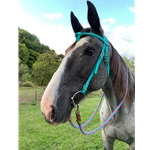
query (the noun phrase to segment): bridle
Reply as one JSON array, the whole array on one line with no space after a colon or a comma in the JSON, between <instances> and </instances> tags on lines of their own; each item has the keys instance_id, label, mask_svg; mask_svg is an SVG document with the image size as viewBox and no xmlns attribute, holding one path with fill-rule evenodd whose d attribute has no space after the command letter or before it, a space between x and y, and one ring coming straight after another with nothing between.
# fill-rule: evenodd
<instances>
[{"instance_id":1,"label":"bridle","mask_svg":"<svg viewBox=\"0 0 150 150\"><path fill-rule=\"evenodd\" d=\"M86 92L88 88L90 82L94 75L97 74L98 70L102 60L104 60L104 61L108 75L109 77L110 71L109 63L108 60L109 62L108 47L108 41L106 37L104 37L106 36L102 37L94 33L88 32L79 32L75 33L76 40L77 42L82 38L80 37L84 35L93 36L97 38L103 42L103 46L100 54L94 67L86 82L81 90L76 92L71 98L72 103L74 107L78 106L79 105L75 103L74 98L77 94L81 93L81 94L85 95Z\"/></svg>"},{"instance_id":2,"label":"bridle","mask_svg":"<svg viewBox=\"0 0 150 150\"><path fill-rule=\"evenodd\" d=\"M104 60L104 61L108 75L109 77L110 73L109 61L108 48L108 42L106 36L102 37L96 34L89 32L79 32L75 34L76 40L77 41L79 41L81 37L81 36L85 35L92 36L96 37L103 42L103 45L102 50L94 67L86 82L81 90L75 93L71 98L71 102L75 108L76 106L77 108L76 113L76 117L78 125L77 127L74 123L73 123L71 119L69 121L71 125L75 128L79 128L82 133L86 135L95 133L96 132L102 128L103 128L110 122L113 117L118 111L119 109L122 105L125 100L126 97L128 92L128 66L126 69L126 89L125 94L118 106L116 108L104 123L95 129L89 132L86 132L83 130L85 126L87 126L89 124L96 114L97 113L102 101L104 94L102 94L102 95L98 104L98 105L95 110L93 114L90 118L86 123L82 125L81 122L81 120L79 108L79 104L76 104L74 100L75 96L80 93L85 94L88 88L90 82L94 75L97 74L99 66L100 66L102 60Z\"/></svg>"}]
</instances>

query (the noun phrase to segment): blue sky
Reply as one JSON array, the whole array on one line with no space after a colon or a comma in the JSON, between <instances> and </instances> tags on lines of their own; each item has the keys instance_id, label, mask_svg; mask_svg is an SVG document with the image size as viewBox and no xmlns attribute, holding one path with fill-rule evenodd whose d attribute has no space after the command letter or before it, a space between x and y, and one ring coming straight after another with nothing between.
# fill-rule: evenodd
<instances>
[{"instance_id":1,"label":"blue sky","mask_svg":"<svg viewBox=\"0 0 150 150\"><path fill-rule=\"evenodd\" d=\"M68 46L75 40L73 31L72 30L70 22L70 12L73 11L75 15L76 15L80 22L84 27L88 27L87 14L87 7L86 0L31 0L20 0L20 6L19 27L24 29L37 36L40 40L40 42L46 45L55 50L58 54L62 53L63 54ZM95 6L98 12L101 23L104 30L105 34L111 42L121 55L134 56L134 51L133 47L134 43L134 18L135 12L134 1L132 0L90 0Z\"/></svg>"}]
</instances>

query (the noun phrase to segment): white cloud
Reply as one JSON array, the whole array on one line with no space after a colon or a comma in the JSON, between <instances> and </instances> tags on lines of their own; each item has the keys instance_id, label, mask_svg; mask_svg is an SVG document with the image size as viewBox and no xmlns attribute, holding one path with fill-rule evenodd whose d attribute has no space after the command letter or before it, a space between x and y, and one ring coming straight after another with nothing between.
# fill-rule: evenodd
<instances>
[{"instance_id":1,"label":"white cloud","mask_svg":"<svg viewBox=\"0 0 150 150\"><path fill-rule=\"evenodd\" d=\"M110 24L115 24L116 23L116 19L112 18L107 18L103 20L102 23L107 23L108 22Z\"/></svg>"},{"instance_id":2,"label":"white cloud","mask_svg":"<svg viewBox=\"0 0 150 150\"><path fill-rule=\"evenodd\" d=\"M50 20L54 20L55 18L58 19L62 18L63 16L63 14L57 12L55 13L47 14L43 14L44 17Z\"/></svg>"},{"instance_id":3,"label":"white cloud","mask_svg":"<svg viewBox=\"0 0 150 150\"><path fill-rule=\"evenodd\" d=\"M128 9L132 12L135 13L135 7L130 7L129 5Z\"/></svg>"},{"instance_id":4,"label":"white cloud","mask_svg":"<svg viewBox=\"0 0 150 150\"><path fill-rule=\"evenodd\" d=\"M91 26L87 23L82 23L81 26L82 24L83 28L87 28Z\"/></svg>"},{"instance_id":5,"label":"white cloud","mask_svg":"<svg viewBox=\"0 0 150 150\"><path fill-rule=\"evenodd\" d=\"M50 48L55 50L57 53L58 54L64 54L66 49L75 41L74 33L72 30L71 26L68 28L64 26L60 25L54 26L46 26L40 22L39 22L36 20L35 20L29 16L22 14L21 14L19 22L19 27L24 29L37 36L40 40L40 42L44 44L49 46ZM134 27L133 25L127 26L121 25L123 26L114 26L116 25L115 23L112 27L110 23L104 21L102 24L105 34L110 41L120 54L122 55L126 54L132 56L134 55ZM90 26L86 23L82 23L83 27L88 27Z\"/></svg>"},{"instance_id":6,"label":"white cloud","mask_svg":"<svg viewBox=\"0 0 150 150\"><path fill-rule=\"evenodd\" d=\"M103 24L102 25L105 32L105 34L109 40L113 45L119 53L119 54L129 56L134 56L134 27L135 29L134 25L124 26L125 25L118 26L111 28L111 26Z\"/></svg>"},{"instance_id":7,"label":"white cloud","mask_svg":"<svg viewBox=\"0 0 150 150\"><path fill-rule=\"evenodd\" d=\"M134 25L124 26L125 25L116 26L116 19L112 18L107 18L103 20L102 21L102 27L104 31L105 34L109 40L119 53L120 55L124 55L129 57L134 56L134 31L135 27ZM85 28L91 26L87 23L82 23L82 26ZM111 25L114 24L113 26ZM71 36L73 36L72 34Z\"/></svg>"},{"instance_id":8,"label":"white cloud","mask_svg":"<svg viewBox=\"0 0 150 150\"><path fill-rule=\"evenodd\" d=\"M133 56L134 56L134 31L135 27L134 25L124 26L125 25L116 26L116 19L112 18L107 18L103 20L102 21L102 26L105 33L105 34L109 40L113 45L119 53L120 55ZM131 10L134 10L132 6L132 9L130 6ZM115 24L115 26L112 26L110 25Z\"/></svg>"},{"instance_id":9,"label":"white cloud","mask_svg":"<svg viewBox=\"0 0 150 150\"><path fill-rule=\"evenodd\" d=\"M32 34L34 34L39 38L40 42L44 44L44 45L48 45L50 48L55 50L57 54L65 54L65 51L75 40L74 34L70 26L70 28L65 27L61 25L53 26L46 26L43 23L36 20L30 16L26 15L21 12L20 11L19 24L18 26L23 29L24 29Z\"/></svg>"},{"instance_id":10,"label":"white cloud","mask_svg":"<svg viewBox=\"0 0 150 150\"><path fill-rule=\"evenodd\" d=\"M58 26L53 26L46 28L44 32L41 33L40 37L40 41L44 43L45 45L49 45L51 49L54 49L57 53L58 54L65 54L65 50L75 41L75 37L73 32L71 28L68 28L61 25L56 25Z\"/></svg>"}]
</instances>

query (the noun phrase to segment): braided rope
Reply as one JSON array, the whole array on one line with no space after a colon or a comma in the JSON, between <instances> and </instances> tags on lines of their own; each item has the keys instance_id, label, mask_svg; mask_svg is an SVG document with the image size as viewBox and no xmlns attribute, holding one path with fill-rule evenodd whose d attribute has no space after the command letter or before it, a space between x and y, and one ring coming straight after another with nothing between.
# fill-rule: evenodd
<instances>
[{"instance_id":1,"label":"braided rope","mask_svg":"<svg viewBox=\"0 0 150 150\"><path fill-rule=\"evenodd\" d=\"M128 92L128 67L126 70L126 89L125 94L118 106L116 108L107 120L101 125L95 129L91 131L87 132L82 129L89 124L94 117L98 110L100 106L102 99L104 96L104 94L102 95L99 103L98 104L98 105L93 114L87 122L83 125L82 125L77 122L79 125L80 126L77 126L74 124L73 123L71 120L69 121L71 125L75 128L79 128L82 133L86 135L89 135L94 133L103 128L110 122L113 117L118 111L119 109L122 105L125 100L126 97Z\"/></svg>"},{"instance_id":2,"label":"braided rope","mask_svg":"<svg viewBox=\"0 0 150 150\"><path fill-rule=\"evenodd\" d=\"M85 124L81 125L82 128L86 127L92 120L98 111L99 108L101 104L102 100L104 96L104 93L102 93L102 94L99 101L97 106L95 110L90 118ZM71 118L69 121L71 125L75 128L79 128L79 125L75 125L72 121Z\"/></svg>"}]
</instances>

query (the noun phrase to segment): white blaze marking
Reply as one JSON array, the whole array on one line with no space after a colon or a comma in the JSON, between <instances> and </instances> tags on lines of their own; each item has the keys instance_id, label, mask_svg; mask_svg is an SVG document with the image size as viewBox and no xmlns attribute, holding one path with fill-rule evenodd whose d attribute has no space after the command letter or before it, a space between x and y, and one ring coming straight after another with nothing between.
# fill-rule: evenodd
<instances>
[{"instance_id":1,"label":"white blaze marking","mask_svg":"<svg viewBox=\"0 0 150 150\"><path fill-rule=\"evenodd\" d=\"M56 88L55 86L56 91L58 88L59 82L60 84L60 79L65 69L66 63L68 59L71 55L73 51L77 49L79 47L83 45L83 44L88 42L88 37L83 37L85 38L80 39L76 44L74 48L67 53L63 60L61 64L56 72L57 72L57 77L55 79L57 80L54 80ZM57 94L57 91L56 92Z\"/></svg>"},{"instance_id":2,"label":"white blaze marking","mask_svg":"<svg viewBox=\"0 0 150 150\"><path fill-rule=\"evenodd\" d=\"M86 37L82 38L78 41L73 49L74 50L79 47L83 45L83 44L88 42L89 37ZM72 50L71 49L71 51L72 51Z\"/></svg>"},{"instance_id":3,"label":"white blaze marking","mask_svg":"<svg viewBox=\"0 0 150 150\"><path fill-rule=\"evenodd\" d=\"M41 104L41 110L44 114L45 112L43 111L45 111L53 104L54 98L54 94L58 95L58 88L60 81L62 75L65 69L66 63L68 59L71 55L74 50L79 47L83 45L83 44L88 42L88 37L83 37L85 38L80 39L80 41L78 41L73 49L68 52L61 63L61 64L57 70L54 74L52 78L46 88L42 97ZM47 106L48 105L50 106Z\"/></svg>"}]
</instances>

